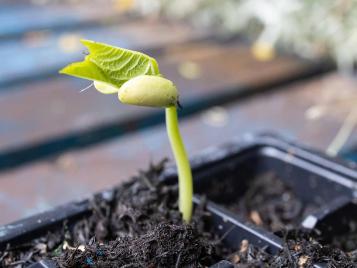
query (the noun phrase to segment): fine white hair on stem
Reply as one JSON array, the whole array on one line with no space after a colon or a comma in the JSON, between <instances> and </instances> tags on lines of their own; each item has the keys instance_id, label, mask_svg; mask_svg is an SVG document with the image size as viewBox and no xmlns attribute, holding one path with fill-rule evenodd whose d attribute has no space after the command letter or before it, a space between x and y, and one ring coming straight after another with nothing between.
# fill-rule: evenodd
<instances>
[{"instance_id":1,"label":"fine white hair on stem","mask_svg":"<svg viewBox=\"0 0 357 268\"><path fill-rule=\"evenodd\" d=\"M81 93L92 87L94 84L94 82L91 83L91 84L84 88L79 91Z\"/></svg>"}]
</instances>

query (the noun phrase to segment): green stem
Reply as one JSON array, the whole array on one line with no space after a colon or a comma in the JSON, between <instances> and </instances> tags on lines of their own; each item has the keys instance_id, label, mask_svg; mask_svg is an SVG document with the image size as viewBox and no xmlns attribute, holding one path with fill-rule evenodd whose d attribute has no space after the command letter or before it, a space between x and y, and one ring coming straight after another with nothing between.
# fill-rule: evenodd
<instances>
[{"instance_id":1,"label":"green stem","mask_svg":"<svg viewBox=\"0 0 357 268\"><path fill-rule=\"evenodd\" d=\"M179 208L184 220L186 223L190 222L192 215L192 211L193 203L192 201L193 191L192 174L190 165L180 133L178 123L177 110L175 106L165 108L166 119L166 123L167 131L170 142L176 163L178 171L179 191Z\"/></svg>"}]
</instances>

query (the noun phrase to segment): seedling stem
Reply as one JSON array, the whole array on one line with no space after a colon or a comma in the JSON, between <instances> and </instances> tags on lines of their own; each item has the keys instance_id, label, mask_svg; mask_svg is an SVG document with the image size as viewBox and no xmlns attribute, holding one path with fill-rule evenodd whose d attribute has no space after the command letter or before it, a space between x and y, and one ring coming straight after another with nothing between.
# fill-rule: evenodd
<instances>
[{"instance_id":1,"label":"seedling stem","mask_svg":"<svg viewBox=\"0 0 357 268\"><path fill-rule=\"evenodd\" d=\"M178 172L179 190L179 209L182 214L184 221L188 223L191 219L192 213L192 198L193 194L192 175L190 164L187 155L181 136L178 125L177 107L172 106L165 109L166 121L166 126L169 139L176 163Z\"/></svg>"}]
</instances>

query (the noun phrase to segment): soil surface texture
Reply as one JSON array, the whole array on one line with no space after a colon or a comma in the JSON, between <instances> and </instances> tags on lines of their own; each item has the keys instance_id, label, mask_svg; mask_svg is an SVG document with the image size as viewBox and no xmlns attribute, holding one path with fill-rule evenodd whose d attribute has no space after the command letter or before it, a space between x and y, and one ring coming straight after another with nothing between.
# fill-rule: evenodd
<instances>
[{"instance_id":1,"label":"soil surface texture","mask_svg":"<svg viewBox=\"0 0 357 268\"><path fill-rule=\"evenodd\" d=\"M162 184L158 178L163 168L164 162L156 166L151 166L148 172L142 172L130 181L115 189L110 198L104 199L98 196L91 201L93 215L78 222L73 226L65 224L63 229L17 247L9 247L7 251L0 253L0 267L24 267L42 259L52 259L57 261L60 267L180 267L206 267L217 262L232 252L222 244L220 238L211 232L210 216L204 208L204 204L195 208L193 219L189 225L183 223L178 209L177 198L177 185L170 186Z\"/></svg>"},{"instance_id":2,"label":"soil surface texture","mask_svg":"<svg viewBox=\"0 0 357 268\"><path fill-rule=\"evenodd\" d=\"M268 230L282 237L282 232L292 230L300 227L300 224L306 215L310 212L316 209L318 205L313 203L305 204L284 181L271 172L267 172L255 178L247 185L247 189L241 197L227 206L228 209L243 216L251 222Z\"/></svg>"},{"instance_id":3,"label":"soil surface texture","mask_svg":"<svg viewBox=\"0 0 357 268\"><path fill-rule=\"evenodd\" d=\"M284 248L277 255L270 255L263 249L255 247L246 240L237 241L237 248L231 249L224 245L223 238L214 234L211 222L211 215L206 211L204 202L195 208L192 221L189 225L182 222L177 203L177 186L164 184L159 179L165 162L153 166L146 172L141 172L131 180L103 196L99 195L91 200L92 215L74 223L64 223L62 228L30 242L17 246L9 246L6 251L0 252L0 267L9 267L22 268L44 259L55 260L60 268L101 268L118 267L135 268L184 267L208 267L223 259L230 260L235 268L260 267L313 267L313 264L323 262L329 267L357 267L357 249L343 250L328 244L321 244L316 235L304 233L300 231L287 231L287 226L294 228L306 209L287 186L278 182L274 176L265 176L259 181L255 181L236 207L241 212L243 206L250 217L253 211L257 212L262 223L250 220L270 230L280 231L285 242Z\"/></svg>"}]
</instances>

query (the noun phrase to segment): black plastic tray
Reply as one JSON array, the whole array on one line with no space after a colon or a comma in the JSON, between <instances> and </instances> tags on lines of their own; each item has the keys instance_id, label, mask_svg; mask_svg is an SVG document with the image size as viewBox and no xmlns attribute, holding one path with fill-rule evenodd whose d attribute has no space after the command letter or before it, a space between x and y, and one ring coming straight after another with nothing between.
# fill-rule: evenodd
<instances>
[{"instance_id":1,"label":"black plastic tray","mask_svg":"<svg viewBox=\"0 0 357 268\"><path fill-rule=\"evenodd\" d=\"M244 139L229 143L219 147L207 149L191 160L195 185L195 203L200 202L200 194L204 194L210 187L216 187L226 176L235 191L228 191L238 194L243 191L246 184L245 181L234 179L226 174L239 173L239 178L252 178L262 173L272 171L285 180L303 202L312 202L325 203L322 207L317 209L303 219L300 225L306 228L313 228L317 227L322 231L322 235L327 241L332 234L346 232L343 217L357 217L357 206L354 202L357 192L357 171L346 163L323 155L273 136L265 135L263 136L248 136ZM208 196L207 209L211 212L215 230L218 234L225 235L223 241L232 248L238 248L242 240L246 239L258 247L265 247L270 254L279 251L283 245L282 239L274 234L247 222L245 219L225 209L223 205L229 199L234 197L230 193L223 193L219 195ZM0 250L5 248L8 243L16 245L37 237L52 229L62 226L64 219L70 223L90 213L89 202L85 201L72 203L44 213L7 225L0 227ZM161 179L168 183L176 183L176 168L172 166L166 168L162 175ZM56 267L49 263L43 262L32 265L31 267ZM98 194L106 198L111 198L111 191L106 191ZM222 262L212 267L230 267L228 262ZM316 264L315 267L323 267L323 264Z\"/></svg>"}]
</instances>

